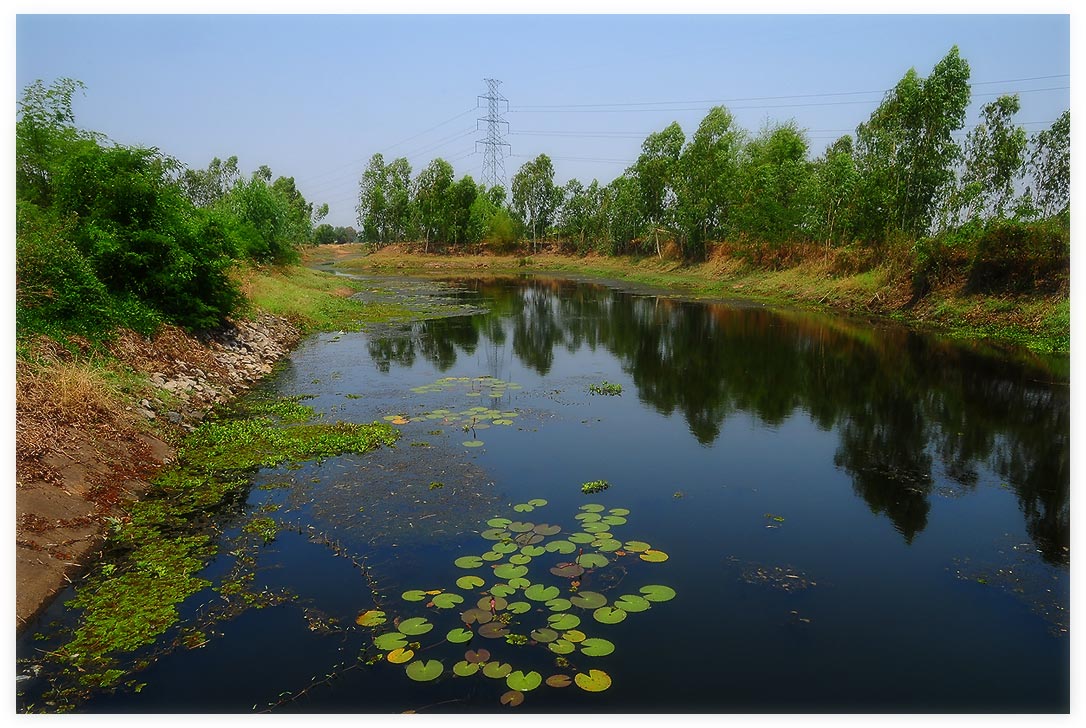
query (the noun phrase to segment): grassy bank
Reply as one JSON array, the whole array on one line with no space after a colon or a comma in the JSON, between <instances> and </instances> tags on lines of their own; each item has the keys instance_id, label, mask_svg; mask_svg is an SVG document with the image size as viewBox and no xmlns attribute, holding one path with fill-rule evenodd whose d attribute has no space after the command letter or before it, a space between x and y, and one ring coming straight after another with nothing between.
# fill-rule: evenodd
<instances>
[{"instance_id":1,"label":"grassy bank","mask_svg":"<svg viewBox=\"0 0 1086 728\"><path fill-rule=\"evenodd\" d=\"M653 257L576 256L549 252L532 255L424 254L403 246L390 246L368 255L363 244L312 247L305 255L309 265L327 265L344 272L400 272L433 275L468 272L515 273L534 271L566 273L660 287L697 298L739 299L887 318L961 339L1024 347L1043 353L1068 353L1070 348L1070 300L1064 292L971 293L965 276L951 271L929 285L919 297L914 284L916 273L908 255L888 253L880 261L850 260L847 252L808 250L796 260L775 261L761 268L721 246L703 264Z\"/></svg>"}]
</instances>

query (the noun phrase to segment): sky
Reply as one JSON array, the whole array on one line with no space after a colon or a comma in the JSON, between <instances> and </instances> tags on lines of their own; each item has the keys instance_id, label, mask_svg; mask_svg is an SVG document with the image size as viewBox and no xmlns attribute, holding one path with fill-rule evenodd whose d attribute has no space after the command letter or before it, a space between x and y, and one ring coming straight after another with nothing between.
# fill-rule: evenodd
<instances>
[{"instance_id":1,"label":"sky","mask_svg":"<svg viewBox=\"0 0 1086 728\"><path fill-rule=\"evenodd\" d=\"M212 158L237 155L243 173L268 164L274 175L292 176L308 201L330 205L327 223L355 226L358 180L371 155L407 156L415 174L438 155L453 163L457 178L467 173L482 182L486 108L487 78L498 79L509 108L503 106L506 183L523 163L543 152L552 157L559 184L569 179L611 181L636 159L645 136L677 120L689 138L711 105L723 104L752 135L768 124L793 120L809 134L812 156L868 118L885 93L912 66L924 77L955 43L970 65L974 96L966 129L975 124L980 105L1007 91L1022 94L1018 120L1031 133L1046 127L1070 106L1071 23L1069 15L977 15L993 3L958 3L966 14L851 15L843 14L429 15L371 15L295 14L321 5L278 7L291 15L200 15L64 14L84 7L78 3L23 2L15 17L15 96L32 81L71 77L87 84L74 103L76 124L123 144L155 147L193 168L204 168ZM165 9L204 8L244 11L246 7L196 2ZM1070 3L1041 3L1022 8L1068 10ZM633 5L657 14L664 9Z\"/></svg>"}]
</instances>

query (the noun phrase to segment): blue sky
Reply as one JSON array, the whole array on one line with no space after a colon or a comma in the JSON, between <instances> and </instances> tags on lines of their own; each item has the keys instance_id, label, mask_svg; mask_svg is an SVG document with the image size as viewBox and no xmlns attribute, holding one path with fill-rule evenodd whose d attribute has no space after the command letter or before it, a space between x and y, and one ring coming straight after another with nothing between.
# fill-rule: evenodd
<instances>
[{"instance_id":1,"label":"blue sky","mask_svg":"<svg viewBox=\"0 0 1086 728\"><path fill-rule=\"evenodd\" d=\"M867 118L882 96L912 66L923 75L956 43L971 66L975 87L969 127L980 105L1003 92L1021 92L1020 120L1031 133L1044 127L1070 106L1070 21L1068 15L425 15L19 15L15 19L16 99L29 82L68 76L85 82L88 91L74 103L77 123L125 144L155 146L192 167L205 167L212 157L238 156L245 173L267 163L275 175L293 176L309 201L330 203L332 225L354 225L358 177L372 153L408 157L416 173L437 155L452 161L457 173L481 179L482 156L474 142L485 137L476 98L485 92L484 77L499 78L510 106L506 179L526 160L544 151L554 159L557 179L611 180L636 158L644 135L677 120L689 136L712 103L723 102L745 129L755 133L766 122L794 120L808 131L814 154Z\"/></svg>"}]
</instances>

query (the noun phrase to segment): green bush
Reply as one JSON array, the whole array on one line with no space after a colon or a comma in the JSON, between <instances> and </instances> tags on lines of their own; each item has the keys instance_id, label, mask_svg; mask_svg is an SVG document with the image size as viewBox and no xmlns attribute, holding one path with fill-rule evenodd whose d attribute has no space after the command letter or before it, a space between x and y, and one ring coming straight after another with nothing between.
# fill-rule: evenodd
<instances>
[{"instance_id":1,"label":"green bush","mask_svg":"<svg viewBox=\"0 0 1086 728\"><path fill-rule=\"evenodd\" d=\"M1070 247L1069 231L1056 221L1026 222L1007 220L993 220L987 224L975 242L973 259L969 270L968 287L971 292L995 292L1052 291L1064 289L1069 281Z\"/></svg>"}]
</instances>

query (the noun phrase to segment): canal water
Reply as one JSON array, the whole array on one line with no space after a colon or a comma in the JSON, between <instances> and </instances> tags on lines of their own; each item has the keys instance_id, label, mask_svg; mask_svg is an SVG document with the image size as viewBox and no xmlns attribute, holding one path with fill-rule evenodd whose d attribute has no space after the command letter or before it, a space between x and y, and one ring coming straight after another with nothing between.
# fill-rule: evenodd
<instances>
[{"instance_id":1,"label":"canal water","mask_svg":"<svg viewBox=\"0 0 1086 728\"><path fill-rule=\"evenodd\" d=\"M201 644L151 655L138 672L138 687L98 694L78 707L84 712L471 713L501 712L1064 712L1069 710L1069 376L1066 362L975 349L900 328L743 304L699 302L585 282L528 276L445 280L443 296L487 312L307 338L259 395L302 398L324 421L389 422L403 432L396 447L257 472L244 507L223 525L228 538L255 512L274 518L280 533L256 554L251 586L286 598L215 623ZM206 615L217 598L210 588L184 602L181 627ZM214 584L238 566L225 549L202 574ZM19 684L26 707L48 681L40 674ZM41 624L70 619L60 599ZM31 631L19 642L20 657L39 649Z\"/></svg>"}]
</instances>

